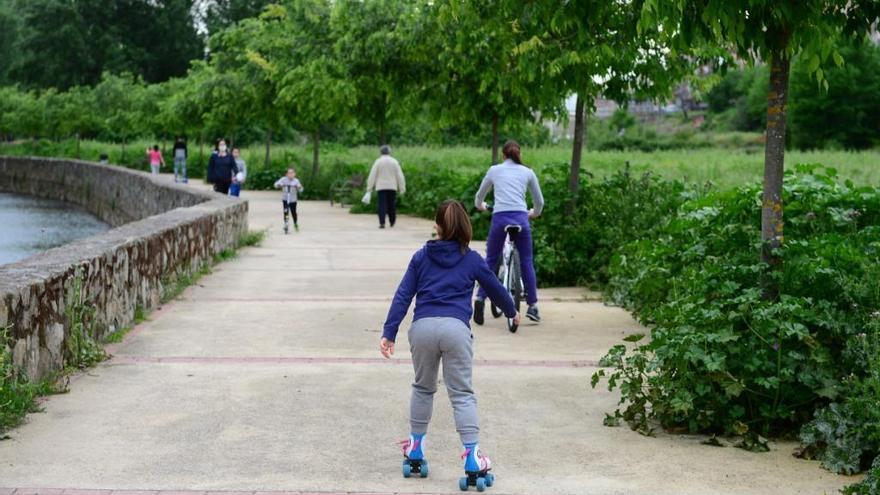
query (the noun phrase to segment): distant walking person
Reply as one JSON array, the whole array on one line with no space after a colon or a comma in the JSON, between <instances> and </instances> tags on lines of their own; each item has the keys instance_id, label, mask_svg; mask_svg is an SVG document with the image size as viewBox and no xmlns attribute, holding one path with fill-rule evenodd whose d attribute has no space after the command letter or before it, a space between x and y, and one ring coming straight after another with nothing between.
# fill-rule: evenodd
<instances>
[{"instance_id":1,"label":"distant walking person","mask_svg":"<svg viewBox=\"0 0 880 495\"><path fill-rule=\"evenodd\" d=\"M214 191L220 193L227 195L234 176L238 171L236 163L233 157L227 150L227 146L224 139L220 139L217 144L216 152L211 155L208 166L207 177L209 183L213 183Z\"/></svg>"},{"instance_id":2,"label":"distant walking person","mask_svg":"<svg viewBox=\"0 0 880 495\"><path fill-rule=\"evenodd\" d=\"M295 230L299 232L297 210L298 194L302 192L304 188L300 181L296 177L296 170L292 167L287 170L286 175L275 182L273 187L282 189L282 200L284 224L284 231L286 235L289 231L288 213L292 216Z\"/></svg>"},{"instance_id":3,"label":"distant walking person","mask_svg":"<svg viewBox=\"0 0 880 495\"><path fill-rule=\"evenodd\" d=\"M183 137L178 136L172 150L174 163L174 176L175 182L180 182L187 183L188 179L186 167L187 153L187 145Z\"/></svg>"},{"instance_id":4,"label":"distant walking person","mask_svg":"<svg viewBox=\"0 0 880 495\"><path fill-rule=\"evenodd\" d=\"M161 152L159 150L159 145L155 145L151 148L147 148L146 152L149 157L150 163L151 171L153 175L159 175L160 167L165 165L164 159Z\"/></svg>"},{"instance_id":5,"label":"distant walking person","mask_svg":"<svg viewBox=\"0 0 880 495\"><path fill-rule=\"evenodd\" d=\"M232 148L232 155L236 163L238 171L233 178L229 194L236 197L240 196L241 187L246 178L247 170L245 160L240 155L240 150L237 148Z\"/></svg>"},{"instance_id":6,"label":"distant walking person","mask_svg":"<svg viewBox=\"0 0 880 495\"><path fill-rule=\"evenodd\" d=\"M380 149L380 156L373 164L368 178L367 191L377 191L378 212L380 228L385 228L386 212L390 222L390 226L394 227L396 220L397 194L405 194L406 189L405 180L399 161L390 156L391 150L388 145L383 145Z\"/></svg>"}]
</instances>

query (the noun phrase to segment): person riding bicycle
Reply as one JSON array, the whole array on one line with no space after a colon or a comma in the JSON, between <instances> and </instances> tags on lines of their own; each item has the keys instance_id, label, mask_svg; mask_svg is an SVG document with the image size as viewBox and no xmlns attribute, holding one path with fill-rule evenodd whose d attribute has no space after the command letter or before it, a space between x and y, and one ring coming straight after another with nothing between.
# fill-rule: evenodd
<instances>
[{"instance_id":1,"label":"person riding bicycle","mask_svg":"<svg viewBox=\"0 0 880 495\"><path fill-rule=\"evenodd\" d=\"M486 194L494 187L494 210L487 242L486 261L490 268L495 269L502 251L506 236L506 227L512 225L520 226L521 231L512 238L520 255L523 282L526 288L528 309L525 315L534 322L541 322L537 304L537 284L533 260L532 240L529 220L540 216L544 205L544 200L537 177L531 169L522 164L520 146L516 141L511 140L506 142L503 148L504 162L491 167L483 179L475 198L475 207L481 211L487 211L488 207L485 202ZM481 286L474 304L474 320L479 326L484 323L485 292ZM527 190L532 197L533 209L529 210L525 198Z\"/></svg>"}]
</instances>

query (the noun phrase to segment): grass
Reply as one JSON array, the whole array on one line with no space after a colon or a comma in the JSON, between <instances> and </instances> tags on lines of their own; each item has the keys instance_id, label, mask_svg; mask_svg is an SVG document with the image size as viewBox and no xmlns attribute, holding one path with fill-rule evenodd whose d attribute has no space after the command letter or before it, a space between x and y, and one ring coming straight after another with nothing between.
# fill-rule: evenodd
<instances>
[{"instance_id":1,"label":"grass","mask_svg":"<svg viewBox=\"0 0 880 495\"><path fill-rule=\"evenodd\" d=\"M13 366L12 354L7 345L10 327L0 327L0 440L5 439L3 433L9 429L19 425L23 420L26 414L40 410L37 398L53 392L53 386L48 380L37 383L29 383Z\"/></svg>"},{"instance_id":2,"label":"grass","mask_svg":"<svg viewBox=\"0 0 880 495\"><path fill-rule=\"evenodd\" d=\"M634 172L650 171L664 177L699 183L711 182L723 188L738 186L761 178L763 169L763 151L752 144L754 138L721 135L709 135L713 147L657 151L589 151L589 142L583 160L583 168L597 178L607 176L620 169L628 162ZM820 163L837 169L841 175L859 185L880 185L880 150L856 151L805 151L791 150L786 153L786 164L789 168L798 163ZM485 169L491 164L491 154L488 148L461 146L443 147L421 146L398 146L392 152L402 163L427 167L445 167ZM328 173L341 164L370 164L379 154L375 146L348 147L334 143L324 143L321 150L322 170ZM111 163L120 163L143 170L147 169L141 152L151 141L141 140L128 145L127 159L122 160L120 145L88 141L82 143L83 159L96 160L101 153L109 153ZM52 142L40 141L0 145L0 154L55 156L74 156L75 141ZM311 166L311 145L278 144L273 147L271 168L276 169L295 164L303 177ZM546 164L568 163L572 151L568 142L554 145L523 149L523 160L538 170ZM252 145L242 149L243 158L247 161L249 175L264 169L264 149L262 145ZM198 146L191 144L189 168L195 177L207 161L207 148L200 163ZM741 146L730 145L730 141L743 142ZM694 145L705 146L702 141Z\"/></svg>"},{"instance_id":3,"label":"grass","mask_svg":"<svg viewBox=\"0 0 880 495\"><path fill-rule=\"evenodd\" d=\"M134 320L132 326L125 327L120 329L105 336L103 340L105 344L109 343L110 344L118 343L122 342L127 334L137 325L145 321L146 317L144 310L141 306L136 306L134 313Z\"/></svg>"},{"instance_id":4,"label":"grass","mask_svg":"<svg viewBox=\"0 0 880 495\"><path fill-rule=\"evenodd\" d=\"M256 246L260 244L265 238L267 231L265 230L259 230L257 231L249 231L240 238L238 243L238 247L247 247Z\"/></svg>"}]
</instances>

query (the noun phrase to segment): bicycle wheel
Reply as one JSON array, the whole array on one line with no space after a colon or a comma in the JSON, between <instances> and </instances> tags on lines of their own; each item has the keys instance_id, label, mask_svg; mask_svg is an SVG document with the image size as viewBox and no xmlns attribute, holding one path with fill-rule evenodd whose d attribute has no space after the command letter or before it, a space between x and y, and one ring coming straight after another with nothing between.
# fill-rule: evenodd
<instances>
[{"instance_id":1,"label":"bicycle wheel","mask_svg":"<svg viewBox=\"0 0 880 495\"><path fill-rule=\"evenodd\" d=\"M505 283L505 277L501 259L499 258L495 271L503 286ZM490 305L491 313L494 318L498 318L502 316L503 312L490 300Z\"/></svg>"},{"instance_id":2,"label":"bicycle wheel","mask_svg":"<svg viewBox=\"0 0 880 495\"><path fill-rule=\"evenodd\" d=\"M522 285L520 259L518 251L514 248L511 254L509 264L507 268L507 282L505 285L509 292L513 300L517 313L520 312L522 297ZM519 327L512 318L507 318L508 328L511 333L515 333Z\"/></svg>"},{"instance_id":3,"label":"bicycle wheel","mask_svg":"<svg viewBox=\"0 0 880 495\"><path fill-rule=\"evenodd\" d=\"M506 270L505 270L503 257L499 257L497 263L495 263L495 274L498 278L498 281L507 288L505 284L507 281ZM489 299L489 307L492 312L492 317L496 318L500 318L504 314L498 306L496 306L492 299Z\"/></svg>"}]
</instances>

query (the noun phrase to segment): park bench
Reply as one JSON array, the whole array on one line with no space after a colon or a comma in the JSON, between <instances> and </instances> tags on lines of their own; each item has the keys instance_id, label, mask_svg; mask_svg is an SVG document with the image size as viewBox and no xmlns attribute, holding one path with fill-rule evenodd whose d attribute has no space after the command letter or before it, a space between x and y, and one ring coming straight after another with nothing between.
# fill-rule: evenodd
<instances>
[{"instance_id":1,"label":"park bench","mask_svg":"<svg viewBox=\"0 0 880 495\"><path fill-rule=\"evenodd\" d=\"M363 174L356 174L346 178L340 178L333 182L330 188L330 202L331 206L338 204L344 208L347 200L350 200L353 192L364 188L365 178Z\"/></svg>"}]
</instances>

